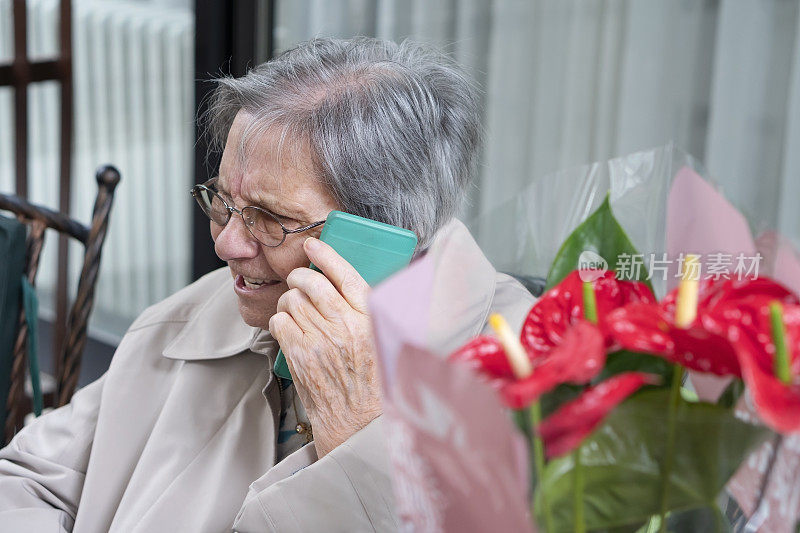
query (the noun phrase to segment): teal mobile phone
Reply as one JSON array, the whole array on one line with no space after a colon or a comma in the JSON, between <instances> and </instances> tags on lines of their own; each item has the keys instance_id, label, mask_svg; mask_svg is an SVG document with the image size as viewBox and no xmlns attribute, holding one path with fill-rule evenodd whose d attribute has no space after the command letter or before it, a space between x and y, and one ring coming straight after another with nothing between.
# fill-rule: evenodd
<instances>
[{"instance_id":1,"label":"teal mobile phone","mask_svg":"<svg viewBox=\"0 0 800 533\"><path fill-rule=\"evenodd\" d=\"M373 286L409 264L417 244L417 236L411 231L391 225L339 211L332 211L328 216L319 238L328 244L340 255L353 266L369 285ZM274 366L274 373L284 379L292 380L283 352L279 349ZM320 271L315 265L311 264L310 268Z\"/></svg>"}]
</instances>

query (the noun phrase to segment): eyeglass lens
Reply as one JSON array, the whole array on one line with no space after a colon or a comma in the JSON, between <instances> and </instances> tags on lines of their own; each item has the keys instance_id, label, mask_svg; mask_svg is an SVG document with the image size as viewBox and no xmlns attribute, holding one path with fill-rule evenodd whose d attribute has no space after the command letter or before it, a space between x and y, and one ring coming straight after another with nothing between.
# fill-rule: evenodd
<instances>
[{"instance_id":1,"label":"eyeglass lens","mask_svg":"<svg viewBox=\"0 0 800 533\"><path fill-rule=\"evenodd\" d=\"M255 238L264 244L269 245L279 244L284 239L284 231L279 221L269 214L254 207L249 206L242 209L242 218L247 228ZM221 226L226 225L229 220L230 212L219 195L204 188L200 188L197 192L196 196L203 211L213 222Z\"/></svg>"},{"instance_id":2,"label":"eyeglass lens","mask_svg":"<svg viewBox=\"0 0 800 533\"><path fill-rule=\"evenodd\" d=\"M230 213L219 196L204 188L202 188L197 191L196 197L200 200L200 205L203 210L210 219L217 224L223 226L228 222Z\"/></svg>"}]
</instances>

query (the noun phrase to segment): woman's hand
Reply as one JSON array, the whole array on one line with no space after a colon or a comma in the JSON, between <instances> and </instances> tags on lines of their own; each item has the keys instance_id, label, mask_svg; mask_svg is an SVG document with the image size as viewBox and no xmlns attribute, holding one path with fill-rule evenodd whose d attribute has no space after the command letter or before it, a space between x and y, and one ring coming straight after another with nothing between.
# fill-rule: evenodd
<instances>
[{"instance_id":1,"label":"woman's hand","mask_svg":"<svg viewBox=\"0 0 800 533\"><path fill-rule=\"evenodd\" d=\"M297 268L286 277L289 290L278 299L276 314L270 319L269 328L283 350L298 393L312 425L315 445L320 458L364 427L381 413L380 388L376 365L376 356L367 301L370 287L350 264L325 243L315 238L307 238L303 246L309 259L326 274L306 268Z\"/></svg>"}]
</instances>

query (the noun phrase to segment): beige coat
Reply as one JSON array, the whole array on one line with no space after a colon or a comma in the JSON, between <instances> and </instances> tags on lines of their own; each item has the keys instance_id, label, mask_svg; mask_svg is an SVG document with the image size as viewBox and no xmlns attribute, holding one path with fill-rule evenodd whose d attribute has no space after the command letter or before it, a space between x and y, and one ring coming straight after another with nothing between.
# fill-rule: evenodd
<instances>
[{"instance_id":1,"label":"beige coat","mask_svg":"<svg viewBox=\"0 0 800 533\"><path fill-rule=\"evenodd\" d=\"M0 454L0 532L136 532L307 531L391 531L397 527L380 417L319 461L312 445L303 447L275 466L279 399L278 384L271 370L277 346L268 333L242 323L227 270L217 270L143 313L126 333L105 376L77 392L71 404L45 415L23 430ZM517 326L533 301L526 291L510 277L496 273L460 222L455 221L441 231L431 250L436 262L435 307L447 315L430 339L443 354L483 330L490 309L501 311ZM470 290L454 282L455 271Z\"/></svg>"}]
</instances>

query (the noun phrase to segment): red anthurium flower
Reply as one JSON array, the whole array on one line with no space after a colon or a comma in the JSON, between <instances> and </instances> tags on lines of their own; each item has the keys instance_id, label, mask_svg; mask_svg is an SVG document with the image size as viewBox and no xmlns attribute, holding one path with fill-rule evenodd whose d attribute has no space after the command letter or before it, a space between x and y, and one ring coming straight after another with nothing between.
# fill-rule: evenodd
<instances>
[{"instance_id":1,"label":"red anthurium flower","mask_svg":"<svg viewBox=\"0 0 800 533\"><path fill-rule=\"evenodd\" d=\"M579 320L566 332L558 345L546 352L531 350L523 337L522 342L533 364L533 373L525 379L516 379L500 342L493 337L485 336L477 337L451 355L450 360L467 362L489 379L490 383L499 391L505 404L514 409L521 409L533 403L542 395L562 383L585 383L589 381L601 371L605 362L605 353L603 337L598 328L589 322Z\"/></svg>"},{"instance_id":2,"label":"red anthurium flower","mask_svg":"<svg viewBox=\"0 0 800 533\"><path fill-rule=\"evenodd\" d=\"M647 384L658 384L658 376L639 372L628 372L615 375L588 389L577 398L561 406L541 423L538 431L544 442L546 455L550 458L563 455L577 448L581 443L604 419L615 407L640 388Z\"/></svg>"},{"instance_id":3,"label":"red anthurium flower","mask_svg":"<svg viewBox=\"0 0 800 533\"><path fill-rule=\"evenodd\" d=\"M741 327L735 344L742 372L742 377L750 393L757 411L766 424L780 433L791 433L800 431L800 305L783 305L783 322L785 326L785 341L791 358L789 362L790 382L786 384L776 376L775 365L775 355L776 349L771 330L768 305L764 305L752 314L754 321L753 327Z\"/></svg>"},{"instance_id":4,"label":"red anthurium flower","mask_svg":"<svg viewBox=\"0 0 800 533\"><path fill-rule=\"evenodd\" d=\"M608 330L619 345L628 350L659 355L693 370L721 375L742 376L739 361L730 333L741 327L750 328L755 323L753 314L770 302L776 300L786 303L798 303L797 297L781 285L767 278L749 278L740 280L704 280L700 282L696 320L685 329L675 324L677 289L669 293L659 305L631 304L613 312L607 318Z\"/></svg>"},{"instance_id":5,"label":"red anthurium flower","mask_svg":"<svg viewBox=\"0 0 800 533\"><path fill-rule=\"evenodd\" d=\"M573 271L560 283L542 296L532 308L523 325L521 340L535 353L545 353L561 343L565 334L573 323L584 318L581 271ZM613 349L614 342L608 330L607 317L612 311L631 303L654 303L656 299L648 286L642 282L616 280L614 271L582 271L591 273L597 306L598 325L605 337L605 347Z\"/></svg>"}]
</instances>

